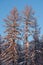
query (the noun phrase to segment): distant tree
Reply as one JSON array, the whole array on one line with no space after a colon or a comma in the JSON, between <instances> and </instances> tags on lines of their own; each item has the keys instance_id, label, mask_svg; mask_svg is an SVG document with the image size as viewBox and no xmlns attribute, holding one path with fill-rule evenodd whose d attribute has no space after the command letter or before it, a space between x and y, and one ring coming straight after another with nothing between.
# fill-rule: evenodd
<instances>
[{"instance_id":1,"label":"distant tree","mask_svg":"<svg viewBox=\"0 0 43 65\"><path fill-rule=\"evenodd\" d=\"M39 42L40 32L40 28L39 28L36 20L35 18L35 22L33 27L34 27L33 37L35 42L34 54L35 54L34 58L35 60L35 64L38 64L38 56L37 49L38 51L37 46L37 45L41 43Z\"/></svg>"},{"instance_id":2,"label":"distant tree","mask_svg":"<svg viewBox=\"0 0 43 65\"><path fill-rule=\"evenodd\" d=\"M1 35L0 36L0 65L2 65L1 56L2 58L1 53L2 55L2 49L3 39Z\"/></svg>"},{"instance_id":3,"label":"distant tree","mask_svg":"<svg viewBox=\"0 0 43 65\"><path fill-rule=\"evenodd\" d=\"M36 20L35 18L34 28L34 32L33 37L36 42L39 41L40 33L40 28L39 28Z\"/></svg>"},{"instance_id":4,"label":"distant tree","mask_svg":"<svg viewBox=\"0 0 43 65\"><path fill-rule=\"evenodd\" d=\"M8 19L4 19L6 28L6 31L4 32L7 32L7 36L4 38L7 39L8 43L10 44L9 48L5 50L5 53L7 53L11 52L11 50L13 55L12 60L11 59L9 61L9 59L8 57L9 63L10 61L11 60L12 61L13 60L13 65L15 64L16 65L17 65L17 57L18 59L17 55L18 57L17 53L17 49L16 51L17 47L16 40L18 39L22 39L18 36L21 34L21 29L19 29L20 24L18 23L19 19L18 21L19 16L18 18L19 15L18 12L16 8L15 8L11 11L11 15L6 18ZM7 59L8 58L4 59L7 60ZM16 46L15 47L15 45L16 45ZM6 55L7 54L5 54L5 55ZM11 56L11 55L10 54L10 56Z\"/></svg>"},{"instance_id":5,"label":"distant tree","mask_svg":"<svg viewBox=\"0 0 43 65\"><path fill-rule=\"evenodd\" d=\"M24 15L23 16L24 27L23 32L24 30L23 38L24 44L25 54L25 58L26 64L24 65L30 65L31 61L31 55L29 49L29 39L28 38L31 34L32 36L32 27L30 26L33 26L35 21L34 22L33 12L31 7L26 6L26 8L23 12Z\"/></svg>"},{"instance_id":6,"label":"distant tree","mask_svg":"<svg viewBox=\"0 0 43 65\"><path fill-rule=\"evenodd\" d=\"M0 37L0 65L1 65L1 35Z\"/></svg>"}]
</instances>

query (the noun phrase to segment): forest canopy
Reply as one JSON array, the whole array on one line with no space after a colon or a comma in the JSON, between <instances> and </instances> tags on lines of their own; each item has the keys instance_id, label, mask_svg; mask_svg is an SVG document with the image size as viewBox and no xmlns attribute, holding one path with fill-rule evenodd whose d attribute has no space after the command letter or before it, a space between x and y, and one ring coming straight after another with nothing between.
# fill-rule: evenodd
<instances>
[{"instance_id":1,"label":"forest canopy","mask_svg":"<svg viewBox=\"0 0 43 65\"><path fill-rule=\"evenodd\" d=\"M7 33L5 37L4 38L3 40L0 34L0 65L43 65L43 35L41 38L40 35L40 27L39 29L37 21L34 15L35 14L31 7L27 6L26 6L22 12L22 14L19 13L16 7L14 7L14 8L10 13L10 15L9 15L5 18L3 22L5 22L6 31L5 29L4 33ZM32 38L32 39L30 42L29 39L30 35Z\"/></svg>"}]
</instances>

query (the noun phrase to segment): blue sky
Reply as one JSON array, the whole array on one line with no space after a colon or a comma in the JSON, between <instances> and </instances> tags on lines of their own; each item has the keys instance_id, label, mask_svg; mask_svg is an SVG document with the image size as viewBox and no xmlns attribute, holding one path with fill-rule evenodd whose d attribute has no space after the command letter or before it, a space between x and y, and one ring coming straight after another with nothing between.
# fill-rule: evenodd
<instances>
[{"instance_id":1,"label":"blue sky","mask_svg":"<svg viewBox=\"0 0 43 65\"><path fill-rule=\"evenodd\" d=\"M6 28L2 26L4 25L3 19L7 17L12 9L15 7L19 10L17 11L22 11L26 5L28 5L32 7L35 12L35 17L36 15L37 21L38 23L41 28L41 34L43 34L43 0L0 0L0 33L3 37L5 35L4 31L5 29Z\"/></svg>"}]
</instances>

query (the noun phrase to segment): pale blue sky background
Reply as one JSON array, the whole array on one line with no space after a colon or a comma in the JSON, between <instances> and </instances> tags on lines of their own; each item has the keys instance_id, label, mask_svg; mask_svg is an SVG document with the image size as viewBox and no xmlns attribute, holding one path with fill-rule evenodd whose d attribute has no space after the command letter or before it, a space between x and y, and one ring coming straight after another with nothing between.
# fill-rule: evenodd
<instances>
[{"instance_id":1,"label":"pale blue sky background","mask_svg":"<svg viewBox=\"0 0 43 65\"><path fill-rule=\"evenodd\" d=\"M35 15L37 19L37 21L39 25L41 28L41 34L43 34L43 0L0 0L0 34L3 36L6 34L2 32L6 29L3 27L4 22L3 21L4 18L8 16L11 10L16 6L18 10L19 11L23 10L23 8L27 5L32 6L33 10L35 11Z\"/></svg>"}]
</instances>

